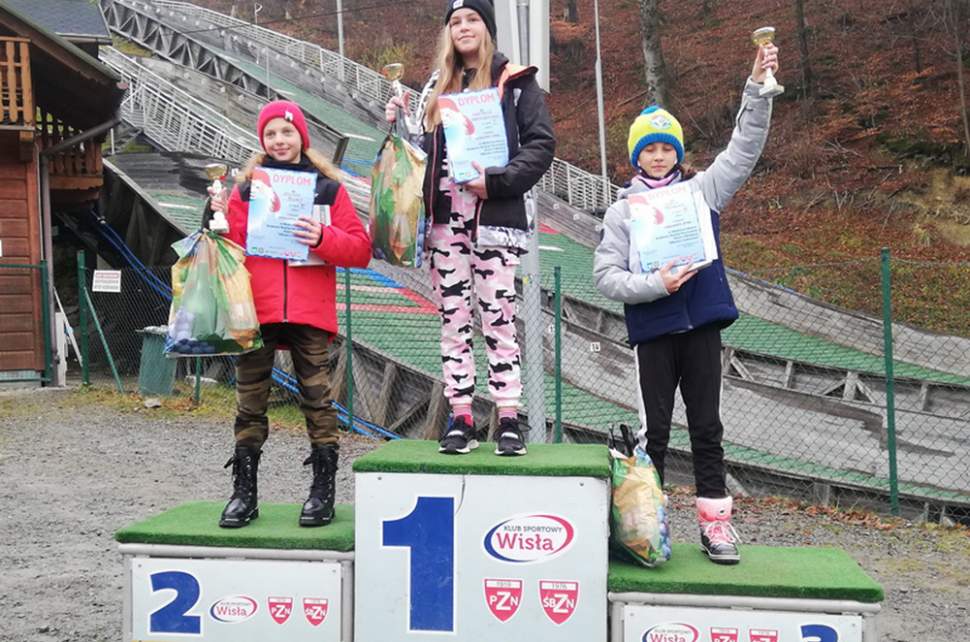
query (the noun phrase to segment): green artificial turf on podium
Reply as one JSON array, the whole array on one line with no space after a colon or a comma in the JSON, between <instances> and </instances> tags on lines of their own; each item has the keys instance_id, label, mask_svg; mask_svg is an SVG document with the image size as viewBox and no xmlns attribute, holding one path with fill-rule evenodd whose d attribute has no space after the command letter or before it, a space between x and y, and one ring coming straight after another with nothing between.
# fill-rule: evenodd
<instances>
[{"instance_id":1,"label":"green artificial turf on podium","mask_svg":"<svg viewBox=\"0 0 970 642\"><path fill-rule=\"evenodd\" d=\"M658 568L649 569L623 561L611 561L609 570L608 591L615 593L630 592L746 596L758 597L849 600L867 603L880 602L885 598L882 587L867 575L853 558L841 549L817 547L805 548L742 545L740 565L720 565L711 563L696 544L674 544L671 560Z\"/></svg>"},{"instance_id":2,"label":"green artificial turf on podium","mask_svg":"<svg viewBox=\"0 0 970 642\"><path fill-rule=\"evenodd\" d=\"M478 449L464 455L447 455L438 453L438 443L434 441L409 439L388 442L378 449L361 457L354 462L353 469L355 473L377 472L494 475L547 476L555 477L568 476L591 477L605 479L610 478L610 462L607 448L603 445L557 444L528 444L528 455L516 457L501 457L494 454L495 444L483 442Z\"/></svg>"},{"instance_id":3,"label":"green artificial turf on podium","mask_svg":"<svg viewBox=\"0 0 970 642\"><path fill-rule=\"evenodd\" d=\"M339 505L335 507L335 519L330 525L319 527L301 527L297 524L301 509L300 504L278 504L260 503L259 508L260 516L244 528L226 529L218 527L218 521L225 503L200 501L187 503L119 530L115 535L117 542L125 543L244 548L258 548L350 551L354 550L354 510L352 505Z\"/></svg>"}]
</instances>

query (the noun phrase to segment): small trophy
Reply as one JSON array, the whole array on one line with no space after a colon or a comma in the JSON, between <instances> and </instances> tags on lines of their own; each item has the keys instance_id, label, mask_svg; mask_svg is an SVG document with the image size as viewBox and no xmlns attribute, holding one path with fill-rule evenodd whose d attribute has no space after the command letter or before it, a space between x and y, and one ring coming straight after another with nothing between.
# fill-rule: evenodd
<instances>
[{"instance_id":1,"label":"small trophy","mask_svg":"<svg viewBox=\"0 0 970 642\"><path fill-rule=\"evenodd\" d=\"M397 97L402 98L404 93L400 79L403 75L405 66L401 63L391 63L383 66L381 72L384 77L391 82L392 90ZM398 108L398 121L405 126L408 132L415 131L409 115L402 108Z\"/></svg>"},{"instance_id":2,"label":"small trophy","mask_svg":"<svg viewBox=\"0 0 970 642\"><path fill-rule=\"evenodd\" d=\"M763 87L759 90L759 94L764 97L774 97L784 93L784 87L778 83L774 76L772 69L767 68ZM768 26L757 29L752 34L752 42L759 47L766 46L773 43L776 28Z\"/></svg>"},{"instance_id":3,"label":"small trophy","mask_svg":"<svg viewBox=\"0 0 970 642\"><path fill-rule=\"evenodd\" d=\"M205 172L208 179L212 180L211 189L213 194L219 194L225 190L222 180L228 174L228 166L223 163L210 163L205 166ZM226 233L229 229L228 223L222 211L213 211L213 215L209 223L209 229L214 232L219 233Z\"/></svg>"}]
</instances>

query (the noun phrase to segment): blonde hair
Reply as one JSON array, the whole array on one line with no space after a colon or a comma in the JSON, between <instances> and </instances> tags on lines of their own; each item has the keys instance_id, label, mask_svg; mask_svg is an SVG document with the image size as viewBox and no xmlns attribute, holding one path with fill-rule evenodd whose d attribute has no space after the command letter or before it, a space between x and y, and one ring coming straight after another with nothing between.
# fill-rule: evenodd
<instances>
[{"instance_id":1,"label":"blonde hair","mask_svg":"<svg viewBox=\"0 0 970 642\"><path fill-rule=\"evenodd\" d=\"M424 123L426 131L430 131L442 122L436 99L443 94L457 93L462 90L461 79L464 66L462 57L455 49L451 34L450 25L446 24L440 33L435 58L436 67L439 71L440 75L428 100ZM492 86L491 68L495 51L495 43L486 29L478 50L479 63L475 68L475 73L467 89L474 91L488 88Z\"/></svg>"},{"instance_id":2,"label":"blonde hair","mask_svg":"<svg viewBox=\"0 0 970 642\"><path fill-rule=\"evenodd\" d=\"M320 173L329 178L338 182L342 182L344 176L343 172L319 152L312 148L302 149L302 153ZM266 161L268 154L264 152L255 152L237 174L235 178L236 182L240 184L247 182L251 179L253 171L256 167L261 165Z\"/></svg>"}]
</instances>

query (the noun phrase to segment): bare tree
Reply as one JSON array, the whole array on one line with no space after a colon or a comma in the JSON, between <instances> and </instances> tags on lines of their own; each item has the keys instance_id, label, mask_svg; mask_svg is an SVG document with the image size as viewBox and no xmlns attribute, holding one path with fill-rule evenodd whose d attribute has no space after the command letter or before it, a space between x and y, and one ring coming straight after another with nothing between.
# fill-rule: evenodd
<instances>
[{"instance_id":1,"label":"bare tree","mask_svg":"<svg viewBox=\"0 0 970 642\"><path fill-rule=\"evenodd\" d=\"M964 68L964 42L966 9L968 4L966 0L950 0L951 11L953 15L953 34L956 51L956 58L961 115L964 132L964 156L970 156L970 118L968 118L968 109Z\"/></svg>"},{"instance_id":2,"label":"bare tree","mask_svg":"<svg viewBox=\"0 0 970 642\"><path fill-rule=\"evenodd\" d=\"M959 102L959 108L963 129L964 155L970 157L970 119L968 113L964 67L964 34L966 30L967 5L970 4L970 0L945 0L944 15L944 22L948 37L952 37L957 74Z\"/></svg>"},{"instance_id":3,"label":"bare tree","mask_svg":"<svg viewBox=\"0 0 970 642\"><path fill-rule=\"evenodd\" d=\"M702 17L706 20L710 18L714 9L716 4L717 4L716 0L701 0L701 13Z\"/></svg>"},{"instance_id":4,"label":"bare tree","mask_svg":"<svg viewBox=\"0 0 970 642\"><path fill-rule=\"evenodd\" d=\"M641 38L645 67L646 93L648 100L666 106L669 96L666 71L661 44L661 29L662 17L659 7L659 0L638 0L640 10Z\"/></svg>"},{"instance_id":5,"label":"bare tree","mask_svg":"<svg viewBox=\"0 0 970 642\"><path fill-rule=\"evenodd\" d=\"M910 39L913 54L914 70L918 75L922 70L922 58L921 53L920 40L917 36L917 18L920 10L921 2L915 2L909 6L906 23L908 27L908 35Z\"/></svg>"},{"instance_id":6,"label":"bare tree","mask_svg":"<svg viewBox=\"0 0 970 642\"><path fill-rule=\"evenodd\" d=\"M911 49L914 73L918 74L922 72L923 64L923 44L919 34L926 20L925 0L896 0L890 7L891 11L885 22L890 26L889 32L892 38L892 46L894 46L897 39L908 41Z\"/></svg>"},{"instance_id":7,"label":"bare tree","mask_svg":"<svg viewBox=\"0 0 970 642\"><path fill-rule=\"evenodd\" d=\"M796 27L800 58L801 82L801 89L802 97L806 97L812 93L814 81L810 61L808 38L809 31L805 17L804 4L804 0L795 0Z\"/></svg>"}]
</instances>

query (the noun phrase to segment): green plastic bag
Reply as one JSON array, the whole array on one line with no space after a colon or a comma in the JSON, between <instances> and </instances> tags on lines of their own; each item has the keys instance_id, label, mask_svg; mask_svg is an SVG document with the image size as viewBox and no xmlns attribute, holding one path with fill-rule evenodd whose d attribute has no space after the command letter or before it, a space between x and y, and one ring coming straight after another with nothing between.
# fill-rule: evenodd
<instances>
[{"instance_id":1,"label":"green plastic bag","mask_svg":"<svg viewBox=\"0 0 970 642\"><path fill-rule=\"evenodd\" d=\"M369 215L369 233L372 240L373 256L396 266L418 267L422 265L426 222L423 189L427 155L409 142L398 133L391 132L385 140L372 170Z\"/></svg>"},{"instance_id":2,"label":"green plastic bag","mask_svg":"<svg viewBox=\"0 0 970 642\"><path fill-rule=\"evenodd\" d=\"M244 250L238 245L210 231L200 231L172 245L180 258L172 268L172 282L173 296L164 351L169 356L209 356L241 354L263 346L250 285L249 274L244 265Z\"/></svg>"}]
</instances>

